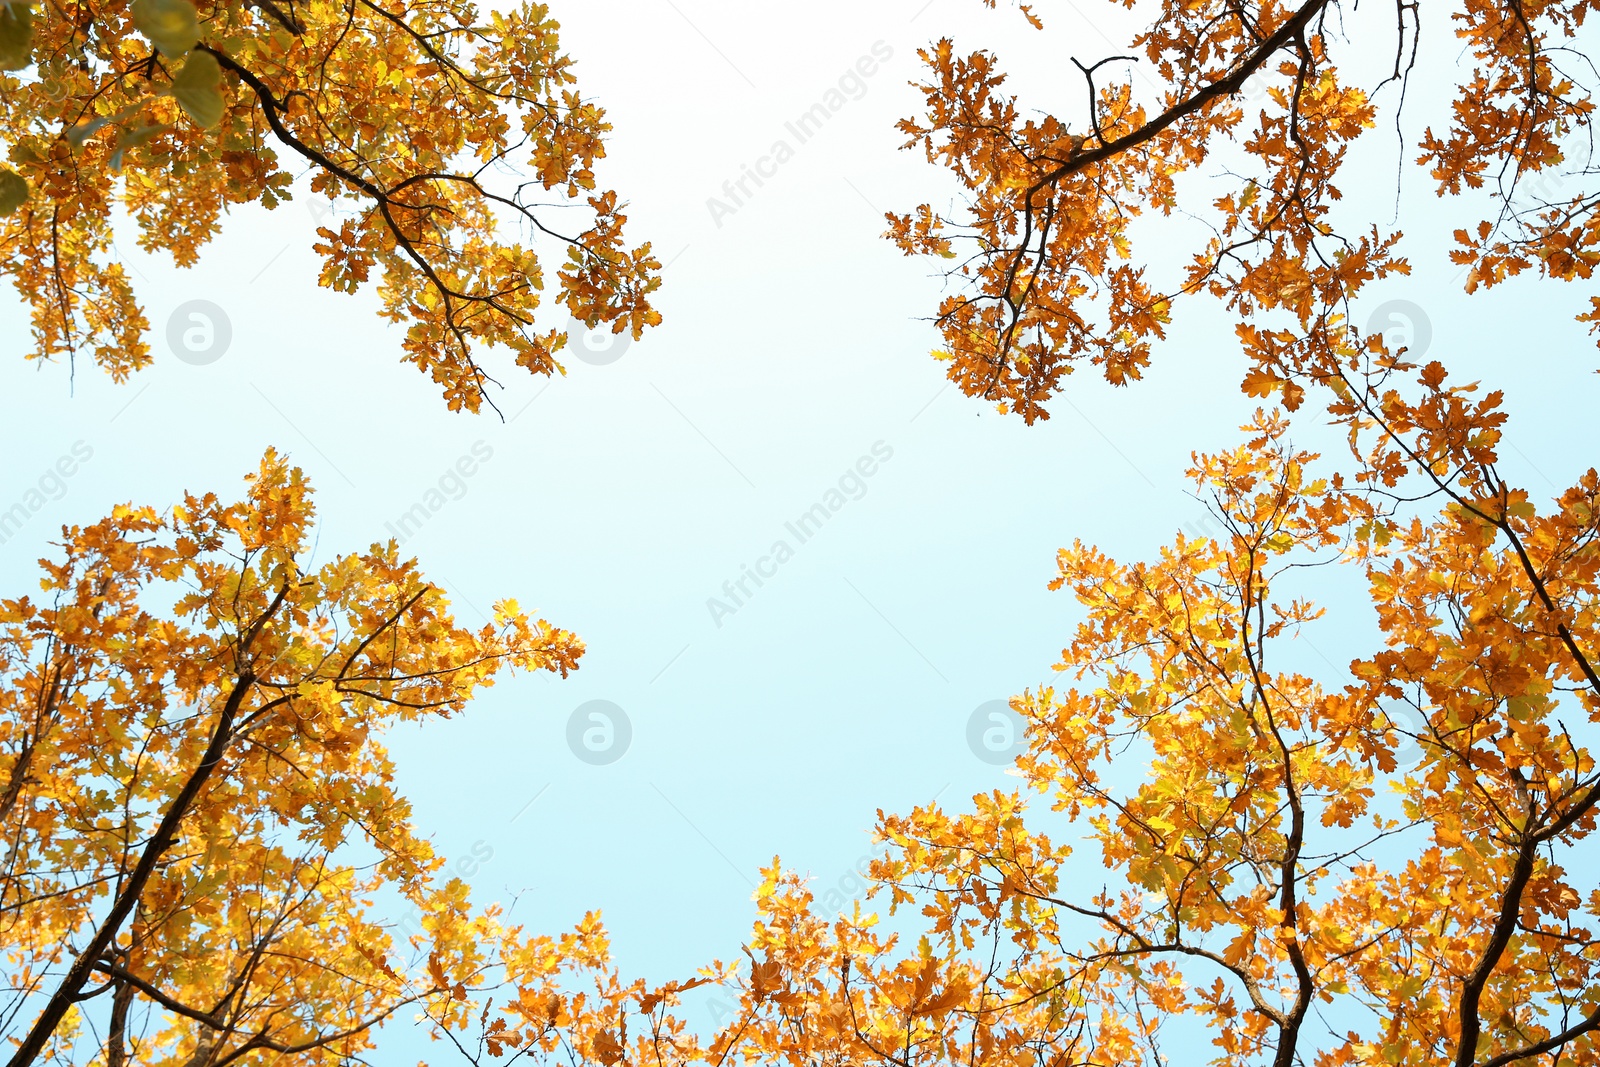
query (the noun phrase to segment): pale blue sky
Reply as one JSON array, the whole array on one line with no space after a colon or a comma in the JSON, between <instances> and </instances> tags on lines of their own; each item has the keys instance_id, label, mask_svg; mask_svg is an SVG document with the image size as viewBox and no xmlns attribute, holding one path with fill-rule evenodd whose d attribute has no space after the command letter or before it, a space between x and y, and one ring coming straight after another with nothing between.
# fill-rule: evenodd
<instances>
[{"instance_id":1,"label":"pale blue sky","mask_svg":"<svg viewBox=\"0 0 1600 1067\"><path fill-rule=\"evenodd\" d=\"M234 492L268 445L288 451L318 486L325 555L376 541L443 479L452 499L405 542L468 617L503 594L584 636L590 650L573 678L522 677L495 688L462 719L393 738L419 822L451 856L493 851L472 877L484 900L526 889L518 914L552 931L601 907L625 968L664 978L734 954L749 925L756 868L776 855L834 887L864 851L875 809L962 798L1012 781L967 749L967 718L979 705L1045 682L1079 612L1068 594L1047 592L1056 549L1079 536L1126 560L1145 557L1202 514L1181 479L1191 449L1229 447L1251 406L1236 389L1242 367L1225 318L1193 305L1140 387L1116 392L1080 373L1050 422L1030 428L944 386L929 316L942 290L928 263L903 259L879 237L882 210L948 200L950 186L891 127L917 107L915 47L940 34L1012 49L1018 87L1057 107L1081 94L1055 39L1034 39L1014 12L985 13L974 0L752 6L724 0L554 1L586 91L607 107L617 128L601 178L632 201L630 227L670 263L658 304L667 321L606 366L571 360L567 378L530 381L499 360L508 422L446 413L430 381L398 361L399 331L378 321L372 301L316 289L312 215L303 203L236 213L194 271L132 255L155 334L156 367L119 387L91 367L23 366L22 311L9 295L1 308L0 384L9 400L0 501L15 501L80 440L94 453L18 535L0 547L0 579L8 593L32 586L36 559L61 523L90 521L123 499L167 505L185 488ZM1520 284L1468 303L1439 264L1451 215L1411 171L1404 199L1418 275L1376 288L1363 308L1406 299L1429 315L1433 354L1506 390L1514 417L1506 466L1542 494L1593 461L1596 349L1574 322L1580 291ZM860 491L732 613L715 620L707 604L876 447L880 452ZM878 42L893 55L730 216L706 206L831 90ZM228 351L205 367L174 359L163 337L174 309L196 299L222 307L232 328ZM566 745L570 713L592 700L613 701L632 722L629 751L609 765L580 762ZM1107 6L1046 7L1081 59L1122 51L1130 16ZM1392 218L1393 174L1375 145L1348 192L1351 211ZM1361 650L1364 615L1329 620L1316 639L1336 663ZM1432 63L1455 61L1445 26L1437 24ZM1424 79L1413 101L1416 128L1429 105ZM1359 587L1330 590L1335 603L1360 603Z\"/></svg>"}]
</instances>

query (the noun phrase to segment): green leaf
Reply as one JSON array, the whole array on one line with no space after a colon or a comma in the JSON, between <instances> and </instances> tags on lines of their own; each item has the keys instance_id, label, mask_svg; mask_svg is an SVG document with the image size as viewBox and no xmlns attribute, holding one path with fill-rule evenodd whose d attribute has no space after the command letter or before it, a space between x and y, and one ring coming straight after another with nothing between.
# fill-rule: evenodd
<instances>
[{"instance_id":1,"label":"green leaf","mask_svg":"<svg viewBox=\"0 0 1600 1067\"><path fill-rule=\"evenodd\" d=\"M199 41L200 35L197 12L193 4L185 0L135 0L132 6L132 15L135 28L153 42L163 55L174 57L187 53Z\"/></svg>"},{"instance_id":2,"label":"green leaf","mask_svg":"<svg viewBox=\"0 0 1600 1067\"><path fill-rule=\"evenodd\" d=\"M28 200L30 193L29 185L23 177L8 169L0 169L0 217L8 216Z\"/></svg>"},{"instance_id":3,"label":"green leaf","mask_svg":"<svg viewBox=\"0 0 1600 1067\"><path fill-rule=\"evenodd\" d=\"M208 129L214 127L220 122L225 107L221 91L221 71L217 60L208 52L198 51L191 54L172 82L171 92L185 112L200 127Z\"/></svg>"},{"instance_id":4,"label":"green leaf","mask_svg":"<svg viewBox=\"0 0 1600 1067\"><path fill-rule=\"evenodd\" d=\"M1529 722L1540 705L1536 697L1523 695L1508 698L1505 703L1506 709L1513 720L1520 722Z\"/></svg>"},{"instance_id":5,"label":"green leaf","mask_svg":"<svg viewBox=\"0 0 1600 1067\"><path fill-rule=\"evenodd\" d=\"M31 48L33 36L33 16L30 7L24 3L0 3L0 70L22 70L31 65Z\"/></svg>"}]
</instances>

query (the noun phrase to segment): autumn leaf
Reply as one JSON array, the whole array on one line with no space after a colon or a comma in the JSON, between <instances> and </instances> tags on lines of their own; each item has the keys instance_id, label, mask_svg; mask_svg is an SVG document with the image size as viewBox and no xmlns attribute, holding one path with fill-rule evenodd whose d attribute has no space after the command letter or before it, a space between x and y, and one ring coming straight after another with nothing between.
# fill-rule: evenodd
<instances>
[{"instance_id":1,"label":"autumn leaf","mask_svg":"<svg viewBox=\"0 0 1600 1067\"><path fill-rule=\"evenodd\" d=\"M784 971L777 961L771 959L757 960L746 947L745 953L751 960L750 979L750 988L754 996L759 1000L767 998L784 988Z\"/></svg>"},{"instance_id":2,"label":"autumn leaf","mask_svg":"<svg viewBox=\"0 0 1600 1067\"><path fill-rule=\"evenodd\" d=\"M1251 371L1246 376L1242 385L1242 390L1246 395L1258 397L1266 397L1278 391L1283 385L1283 380L1270 371Z\"/></svg>"},{"instance_id":3,"label":"autumn leaf","mask_svg":"<svg viewBox=\"0 0 1600 1067\"><path fill-rule=\"evenodd\" d=\"M30 3L14 1L0 4L0 70L16 71L25 69L32 64L31 52L34 34L33 27L33 16Z\"/></svg>"},{"instance_id":4,"label":"autumn leaf","mask_svg":"<svg viewBox=\"0 0 1600 1067\"><path fill-rule=\"evenodd\" d=\"M187 0L134 0L131 9L134 27L158 47L163 55L172 58L187 54L200 40L198 16L195 5Z\"/></svg>"},{"instance_id":5,"label":"autumn leaf","mask_svg":"<svg viewBox=\"0 0 1600 1067\"><path fill-rule=\"evenodd\" d=\"M215 58L207 52L197 51L190 54L174 79L171 92L185 112L199 127L210 129L221 121L224 105L221 89L221 69ZM174 0L181 4L186 0Z\"/></svg>"},{"instance_id":6,"label":"autumn leaf","mask_svg":"<svg viewBox=\"0 0 1600 1067\"><path fill-rule=\"evenodd\" d=\"M601 1030L595 1037L592 1044L593 1054L604 1067L609 1067L623 1059L625 1052L625 1047L615 1034L608 1030Z\"/></svg>"},{"instance_id":7,"label":"autumn leaf","mask_svg":"<svg viewBox=\"0 0 1600 1067\"><path fill-rule=\"evenodd\" d=\"M12 214L28 200L30 191L26 180L15 172L8 169L0 169L0 217Z\"/></svg>"}]
</instances>

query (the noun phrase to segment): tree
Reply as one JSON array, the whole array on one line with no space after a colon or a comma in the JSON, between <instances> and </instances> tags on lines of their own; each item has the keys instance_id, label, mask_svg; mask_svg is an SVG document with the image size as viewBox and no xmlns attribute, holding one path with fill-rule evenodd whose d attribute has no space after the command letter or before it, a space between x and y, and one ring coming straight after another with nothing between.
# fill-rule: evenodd
<instances>
[{"instance_id":1,"label":"tree","mask_svg":"<svg viewBox=\"0 0 1600 1067\"><path fill-rule=\"evenodd\" d=\"M1034 422L1080 360L1120 385L1138 380L1181 299L1206 292L1227 302L1246 356L1245 391L1282 404L1257 413L1239 448L1197 458L1191 474L1221 524L1217 538L1177 538L1154 563L1123 564L1080 542L1060 553L1054 587L1070 589L1088 611L1055 667L1066 679L1013 700L1030 725L1018 792L979 795L965 812L929 806L878 819L889 852L872 873L890 914L828 915L776 860L765 876L738 1018L714 1040L715 1063L1051 1066L1189 1061L1206 1040L1216 1064L1581 1065L1600 1060L1600 907L1590 856L1600 794L1593 748L1600 730L1600 476L1592 469L1545 507L1502 474L1503 400L1350 326L1350 304L1368 282L1411 267L1395 252L1399 234L1335 211L1348 145L1375 125L1374 98L1341 80L1335 54L1373 51L1373 36L1337 37L1329 0L1299 6L1165 3L1135 45L1165 84L1157 103L1139 104L1133 83L1101 84L1109 60L1079 65L1092 109L1078 128L1005 97L998 59L941 41L928 50L927 116L901 125L969 194L955 221L924 207L891 220L891 235L907 252L956 258L957 289L938 309L952 381ZM1566 164L1592 105L1574 73L1588 62L1573 40L1587 8L1470 1L1452 17L1474 67L1456 88L1446 131L1425 130L1416 146L1443 194L1491 186L1492 216L1455 232L1469 291L1532 269L1553 280L1590 276L1594 198L1582 192L1552 203L1528 179ZM1361 580L1376 623L1375 646L1343 670L1309 670L1303 644L1324 614L1310 596L1312 574ZM1137 264L1131 242L1139 213L1211 213L1212 234L1189 254ZM1311 398L1342 428L1349 456L1333 463L1292 445L1290 414ZM1393 68L1376 78L1402 101L1419 42L1417 5L1395 5ZM1211 159L1243 186L1197 203L1183 177ZM1253 118L1239 100L1247 80L1265 76L1271 87ZM1168 288L1149 279L1176 259L1183 278ZM1026 793L1047 797L1049 812L1029 811Z\"/></svg>"},{"instance_id":2,"label":"tree","mask_svg":"<svg viewBox=\"0 0 1600 1067\"><path fill-rule=\"evenodd\" d=\"M909 141L956 178L965 199L946 216L926 204L890 219L892 238L906 254L949 257L956 286L937 312L951 381L1031 421L1048 417L1047 403L1077 364L1088 360L1115 386L1137 381L1184 301L1204 294L1223 301L1234 317L1247 360L1246 391L1298 408L1307 386L1324 381L1368 341L1351 323L1351 304L1369 283L1411 268L1396 248L1400 233L1381 224L1393 211L1389 196L1344 200L1345 167L1358 138L1395 140L1421 46L1422 7L1406 2L1372 15L1326 0L1297 4L1162 4L1128 55L1079 62L1086 105L1076 115L1039 110L1005 93L1002 60L985 50L962 56L948 37L924 50L926 114L899 124ZM1583 188L1592 100L1579 30L1588 9L1583 3L1468 0L1448 15L1469 67L1448 90L1442 128L1403 142L1442 196L1458 197L1467 219L1453 233L1468 292L1530 270L1550 279L1588 279L1597 261L1595 197ZM1160 257L1136 255L1139 219L1157 215ZM1600 298L1593 298L1584 321L1600 322ZM1379 103L1387 92L1393 107L1379 127ZM1200 221L1192 232L1178 216Z\"/></svg>"},{"instance_id":3,"label":"tree","mask_svg":"<svg viewBox=\"0 0 1600 1067\"><path fill-rule=\"evenodd\" d=\"M712 1047L729 1062L808 1064L1163 1064L1205 1032L1222 1064L1581 1065L1600 1055L1600 891L1593 888L1592 844L1600 786L1593 750L1600 700L1595 664L1600 479L1592 471L1543 515L1487 461L1500 419L1492 398L1469 406L1460 391L1437 389L1411 415L1438 401L1467 437L1439 450L1479 458L1460 484L1437 478L1448 504L1426 519L1378 493L1316 474L1317 458L1289 447L1284 416L1260 413L1238 450L1200 458L1192 473L1228 531L1217 539L1179 537L1154 564L1122 565L1082 543L1061 552L1054 588L1069 587L1089 611L1056 668L1073 684L1030 691L1012 703L1029 720L1029 746L1015 768L1056 814L1028 813L1023 791L979 795L962 814L932 806L879 819L890 854L874 865L875 892L912 913L886 934L873 914L823 915L797 877L768 870L740 1015ZM1360 569L1383 642L1324 683L1295 666L1294 642L1322 613L1296 586L1308 570L1331 565ZM1432 427L1384 421L1391 449L1429 457ZM1415 746L1416 766L1399 766L1394 749Z\"/></svg>"},{"instance_id":4,"label":"tree","mask_svg":"<svg viewBox=\"0 0 1600 1067\"><path fill-rule=\"evenodd\" d=\"M526 240L549 239L561 253L555 301L579 321L634 333L660 321L649 302L660 267L648 245L626 246L621 200L597 185L594 170L610 128L601 109L582 97L547 7L529 2L488 14L461 0L266 0L192 4L185 0L82 3L13 1L0 5L0 115L11 166L0 168L0 259L32 311L33 359L72 358L82 350L119 381L150 363L147 322L122 265L111 256L113 209L126 210L138 228L140 246L191 267L230 206L257 202L270 209L290 199L295 167L311 172L310 194L349 211L317 228L322 285L350 293L377 279L385 318L407 324L403 356L439 384L451 409L478 410L493 379L478 361L485 346L506 346L532 374L554 374L565 333L534 324L547 282L544 264ZM574 202L567 208L534 202L546 192Z\"/></svg>"},{"instance_id":5,"label":"tree","mask_svg":"<svg viewBox=\"0 0 1600 1067\"><path fill-rule=\"evenodd\" d=\"M40 597L0 601L0 941L7 959L5 1021L16 1046L9 1063L79 1062L217 1067L238 1063L353 1064L373 1043L377 1027L403 1009L425 1014L434 1030L476 1061L485 1048L541 1057L568 1046L612 1064L629 1045L626 1018L634 1013L637 1040L669 1049L681 1025L666 1013L680 986L622 982L610 965L605 933L594 914L563 937L528 936L497 907L473 909L462 879L441 877L442 859L414 829L380 737L394 723L450 717L507 669L573 671L584 648L574 635L523 614L513 600L495 604L493 622L475 631L457 625L442 594L388 543L310 568L311 492L301 474L269 451L240 503L192 495L167 513L126 505L95 525L65 529L59 558L44 563ZM412 914L400 927L382 918L399 905Z\"/></svg>"}]
</instances>

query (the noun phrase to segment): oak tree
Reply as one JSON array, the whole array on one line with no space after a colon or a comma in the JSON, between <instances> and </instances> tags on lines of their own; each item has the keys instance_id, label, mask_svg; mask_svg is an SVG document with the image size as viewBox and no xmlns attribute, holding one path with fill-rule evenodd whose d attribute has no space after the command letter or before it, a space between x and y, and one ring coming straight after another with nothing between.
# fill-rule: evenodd
<instances>
[{"instance_id":1,"label":"oak tree","mask_svg":"<svg viewBox=\"0 0 1600 1067\"><path fill-rule=\"evenodd\" d=\"M1421 370L1417 395L1373 415L1376 467L1406 455L1419 465L1384 489L1344 479L1289 443L1285 416L1260 412L1239 449L1198 459L1194 474L1226 533L1175 540L1154 563L1122 564L1081 543L1061 552L1055 588L1069 588L1088 611L1056 665L1065 681L1026 693L1012 703L1028 720L1028 748L1015 764L1026 788L978 796L957 811L931 805L878 821L889 851L871 873L890 914L829 914L777 863L767 872L738 1018L714 1039L717 1062L919 1067L937 1064L1157 1064L1190 1059L1233 1065L1587 1065L1600 1056L1600 901L1591 854L1600 800L1600 683L1593 654L1600 636L1600 477L1593 471L1544 510L1503 480L1492 458L1502 419L1493 396L1476 402L1435 364ZM1302 588L1309 571L1352 567L1364 581L1380 640L1342 672L1306 653L1323 613ZM1028 793L1041 794L1050 811L1028 811Z\"/></svg>"},{"instance_id":2,"label":"oak tree","mask_svg":"<svg viewBox=\"0 0 1600 1067\"><path fill-rule=\"evenodd\" d=\"M1005 58L983 50L963 54L949 37L923 50L925 114L900 122L901 132L956 181L959 201L944 213L927 204L890 218L890 237L906 254L946 257L953 286L937 313L950 380L1031 422L1048 416L1048 402L1085 361L1116 386L1138 381L1184 306L1204 296L1222 302L1233 318L1246 359L1245 390L1298 408L1306 388L1351 363L1368 339L1352 316L1353 303L1372 282L1410 270L1394 220L1396 184L1422 179L1460 211L1451 259L1469 292L1526 272L1566 282L1591 278L1600 228L1589 182L1593 74L1580 32L1589 7L1584 0L1469 0L1443 11L1400 0L1378 11L1327 0L1203 3L1163 0L1148 7L1150 22L1121 55L1072 55L1082 44L1056 27L1054 40L1075 66L1080 89L1063 99L1019 98L1007 91ZM1395 171L1351 161L1356 142L1400 145ZM1417 118L1411 78L1426 63L1439 106ZM1028 6L1022 12L1042 33L1052 32ZM1432 36L1423 33L1423 17L1438 19ZM1581 318L1596 322L1598 296Z\"/></svg>"},{"instance_id":3,"label":"oak tree","mask_svg":"<svg viewBox=\"0 0 1600 1067\"><path fill-rule=\"evenodd\" d=\"M637 335L660 318L650 303L660 267L648 244L628 245L622 201L594 175L611 128L602 109L581 95L548 7L528 1L496 11L458 0L12 0L0 5L0 134L10 165L0 164L0 263L32 310L32 359L87 355L119 381L151 362L147 319L112 242L119 214L126 213L141 247L192 267L230 208L255 202L273 210L300 194L329 208L315 230L321 285L349 293L375 283L385 319L405 325L404 357L437 382L451 409L478 410L494 380L481 362L485 349L501 345L531 374L556 373L566 317ZM537 323L548 288L561 315ZM309 172L306 189L290 187Z\"/></svg>"},{"instance_id":4,"label":"oak tree","mask_svg":"<svg viewBox=\"0 0 1600 1067\"><path fill-rule=\"evenodd\" d=\"M39 593L0 602L0 996L12 1067L46 1062L203 1067L258 1063L339 1064L362 1062L385 1021L421 1017L454 1058L549 1058L574 1047L608 1065L637 1044L670 1049L684 1027L669 1014L682 985L622 981L610 963L606 933L593 913L564 936L529 935L498 906L474 907L465 884L416 830L382 738L396 724L449 718L508 670L573 671L584 648L578 638L503 601L477 630L454 621L443 593L389 543L312 565L312 494L300 472L269 451L239 502L192 494L167 512L128 504L94 525L66 528L56 557L44 561Z\"/></svg>"}]
</instances>

